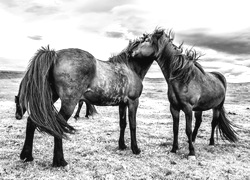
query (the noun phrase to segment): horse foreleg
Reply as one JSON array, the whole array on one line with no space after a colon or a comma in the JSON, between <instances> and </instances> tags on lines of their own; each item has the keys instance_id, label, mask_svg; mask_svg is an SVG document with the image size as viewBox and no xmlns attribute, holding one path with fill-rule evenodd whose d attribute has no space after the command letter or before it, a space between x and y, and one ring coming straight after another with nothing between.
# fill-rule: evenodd
<instances>
[{"instance_id":1,"label":"horse foreleg","mask_svg":"<svg viewBox=\"0 0 250 180\"><path fill-rule=\"evenodd\" d=\"M186 134L188 138L189 148L189 156L195 156L194 145L193 147L192 138L192 111L189 107L187 110L184 110L186 121Z\"/></svg>"},{"instance_id":2,"label":"horse foreleg","mask_svg":"<svg viewBox=\"0 0 250 180\"><path fill-rule=\"evenodd\" d=\"M195 111L195 118L196 122L195 120L195 125L192 136L192 140L194 143L198 132L198 130L201 124L202 120L202 111Z\"/></svg>"},{"instance_id":3,"label":"horse foreleg","mask_svg":"<svg viewBox=\"0 0 250 180\"><path fill-rule=\"evenodd\" d=\"M173 144L171 152L176 153L176 151L177 151L179 147L178 146L178 140L179 124L179 116L180 110L176 109L171 105L170 106L170 111L172 115L173 121L173 133L174 137Z\"/></svg>"},{"instance_id":4,"label":"horse foreleg","mask_svg":"<svg viewBox=\"0 0 250 180\"><path fill-rule=\"evenodd\" d=\"M83 104L83 100L79 100L78 104L78 108L76 113L74 117L76 120L79 118L79 114ZM87 107L86 109L86 116L84 117L88 117L87 113L88 113Z\"/></svg>"},{"instance_id":5,"label":"horse foreleg","mask_svg":"<svg viewBox=\"0 0 250 180\"><path fill-rule=\"evenodd\" d=\"M27 120L26 132L26 136L24 144L22 151L20 155L20 159L26 161L24 162L33 161L32 151L33 147L33 142L35 129L36 127L35 125L31 120L29 116Z\"/></svg>"},{"instance_id":6,"label":"horse foreleg","mask_svg":"<svg viewBox=\"0 0 250 180\"><path fill-rule=\"evenodd\" d=\"M214 133L215 129L218 124L218 120L220 113L221 112L217 109L213 109L213 118L211 124L212 127L211 132L210 142L209 145L214 145Z\"/></svg>"},{"instance_id":7,"label":"horse foreleg","mask_svg":"<svg viewBox=\"0 0 250 180\"><path fill-rule=\"evenodd\" d=\"M126 117L127 105L125 104L121 104L120 106L119 104L119 108L120 124L120 130L119 145L119 149L122 150L126 149L128 147L125 144L124 140L124 136L126 125L127 127Z\"/></svg>"},{"instance_id":8,"label":"horse foreleg","mask_svg":"<svg viewBox=\"0 0 250 180\"><path fill-rule=\"evenodd\" d=\"M63 146L62 139L60 139L56 137L54 137L54 150L53 165L52 163L53 167L67 166L67 163L64 158L63 150ZM59 113L60 114L61 114L66 121L70 118L72 114L77 103L78 102L70 102L64 103L66 102L62 101L62 105L60 110Z\"/></svg>"},{"instance_id":9,"label":"horse foreleg","mask_svg":"<svg viewBox=\"0 0 250 180\"><path fill-rule=\"evenodd\" d=\"M129 110L129 123L130 127L131 141L131 148L133 153L136 154L140 154L141 150L139 149L137 145L136 134L136 114L139 102L138 98L137 100L131 101L133 100L129 100L128 108Z\"/></svg>"}]
</instances>

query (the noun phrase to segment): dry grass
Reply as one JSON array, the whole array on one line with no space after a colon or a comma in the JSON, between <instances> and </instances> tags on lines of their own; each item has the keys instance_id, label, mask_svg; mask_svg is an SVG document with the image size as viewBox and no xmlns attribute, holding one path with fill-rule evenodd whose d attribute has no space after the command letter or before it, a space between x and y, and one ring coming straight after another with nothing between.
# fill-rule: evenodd
<instances>
[{"instance_id":1,"label":"dry grass","mask_svg":"<svg viewBox=\"0 0 250 180\"><path fill-rule=\"evenodd\" d=\"M140 104L137 115L137 136L138 144L142 151L140 155L133 155L130 146L130 138L129 127L127 127L125 136L126 142L129 148L123 151L118 150L119 126L118 107L97 107L99 114L97 117L88 119L83 118L85 110L82 110L80 119L76 123L72 117L68 122L78 129L76 135L70 135L70 140L64 140L64 152L65 158L69 165L65 168L51 168L53 152L53 137L36 132L35 135L33 153L34 161L30 163L23 163L19 158L25 137L26 118L19 121L15 120L14 115L15 108L13 100L14 96L17 92L20 78L9 77L0 79L0 148L0 179L94 179L240 179L250 179L250 92L249 94L250 84L229 84L227 98L225 107L231 120L242 128L238 132L240 139L236 144L231 144L223 141L219 138L215 146L208 146L211 127L211 111L204 112L203 121L199 131L195 146L197 160L193 161L187 160L188 148L187 139L185 133L185 123L183 113L181 114L179 142L180 150L175 154L170 153L172 141L172 122L166 93L167 89L166 83L161 79L147 79L144 83L144 90L140 100Z\"/></svg>"}]
</instances>

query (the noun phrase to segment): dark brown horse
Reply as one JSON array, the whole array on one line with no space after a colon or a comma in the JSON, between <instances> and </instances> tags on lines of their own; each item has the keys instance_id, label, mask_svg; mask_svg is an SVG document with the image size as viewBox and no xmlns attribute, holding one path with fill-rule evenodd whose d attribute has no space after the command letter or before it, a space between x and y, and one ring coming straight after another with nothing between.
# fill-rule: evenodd
<instances>
[{"instance_id":1,"label":"dark brown horse","mask_svg":"<svg viewBox=\"0 0 250 180\"><path fill-rule=\"evenodd\" d=\"M27 80L27 78L23 78L21 82L19 88L18 95L15 96L15 101L16 107L15 118L18 120L22 119L24 114L25 114L26 110L26 106L25 108L24 104L21 104L19 98L22 85L21 84L23 83L27 83L23 81ZM86 106L86 113L85 117L88 118L90 114L91 115L97 114L97 110L96 110L95 106L94 106L90 104L85 102ZM75 114L74 118L77 120L80 116L79 117L80 111L81 109L84 101L83 100L79 100L78 104L78 108L76 113Z\"/></svg>"},{"instance_id":2,"label":"dark brown horse","mask_svg":"<svg viewBox=\"0 0 250 180\"><path fill-rule=\"evenodd\" d=\"M154 33L148 36L148 38L134 49L132 56L138 58L153 57L155 58L163 73L168 85L168 98L170 102L170 109L173 119L173 127L174 137L173 146L171 152L175 153L178 148L179 115L181 109L185 113L186 121L186 134L188 138L189 148L189 156L195 157L194 147L192 142L195 141L196 135L202 121L202 112L213 108L212 133L211 131L210 145L214 145L214 131L216 126L218 127L222 137L231 142L236 142L237 138L235 130L232 128L233 124L227 119L225 114L224 105L226 90L226 80L222 74L218 72L205 72L201 66L197 61L200 55L193 50L186 51L186 53L182 53L182 48L178 47L173 44L173 39L170 32L168 35L163 29L156 29ZM196 121L194 130L192 134L192 111L195 111L195 115Z\"/></svg>"},{"instance_id":3,"label":"dark brown horse","mask_svg":"<svg viewBox=\"0 0 250 180\"><path fill-rule=\"evenodd\" d=\"M63 153L62 138L66 137L66 133L74 133L75 129L66 122L73 112L76 105L81 99L90 104L102 106L119 106L120 124L120 128L119 149L123 150L127 147L124 142L124 134L126 126L126 111L128 108L128 113L131 138L131 149L134 154L139 154L140 150L137 145L136 134L136 114L140 96L143 88L142 81L146 73L153 62L152 58L139 59L130 57L130 53L133 48L137 46L140 41L140 39L130 43L126 49L116 56L111 57L108 61L104 61L98 60L92 55L86 51L78 49L66 49L55 51L48 48L40 48L32 59L25 76L27 78L26 83L22 83L20 98L20 102L25 104L25 107L28 107L29 116L27 122L26 137L23 149L20 156L21 160L29 161L33 161L32 151L34 132L36 128L40 131L42 131L54 136L54 149L53 166L66 166L67 162L65 161ZM58 114L53 104L59 97L61 100L61 108Z\"/></svg>"}]
</instances>

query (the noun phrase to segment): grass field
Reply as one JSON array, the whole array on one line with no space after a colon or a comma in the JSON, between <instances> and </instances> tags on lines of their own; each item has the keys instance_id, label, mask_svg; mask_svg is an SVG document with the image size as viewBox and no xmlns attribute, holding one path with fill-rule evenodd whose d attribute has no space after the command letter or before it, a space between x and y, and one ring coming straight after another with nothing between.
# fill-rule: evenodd
<instances>
[{"instance_id":1,"label":"grass field","mask_svg":"<svg viewBox=\"0 0 250 180\"><path fill-rule=\"evenodd\" d=\"M22 120L16 120L14 116L15 108L14 97L17 93L19 84L22 76L22 72L0 72L0 167L0 179L73 179L217 179L221 180L226 179L250 180L250 84L228 84L228 90L225 105L229 118L242 129L236 129L240 140L233 145L220 139L215 141L215 146L208 146L211 128L212 111L205 112L203 116L203 121L199 131L195 145L196 155L196 161L187 160L188 148L187 138L185 132L185 122L183 112L181 115L179 135L179 143L180 149L176 154L170 153L172 142L172 119L169 110L169 103L167 97L167 87L166 82L162 79L154 79L146 78L144 82L144 89L141 97L137 115L137 135L138 145L142 151L140 155L133 155L130 146L130 140L129 127L127 127L125 137L126 143L129 148L123 151L118 150L119 124L118 107L96 107L99 113L96 117L88 119L84 118L85 112L85 107L80 113L81 118L76 122L72 117L68 122L78 130L75 135L70 135L70 140L64 140L64 152L65 158L69 165L64 168L55 168L51 167L53 155L53 138L47 135L36 132L34 142L33 153L34 161L27 163L22 162L19 157L25 138L26 117Z\"/></svg>"}]
</instances>

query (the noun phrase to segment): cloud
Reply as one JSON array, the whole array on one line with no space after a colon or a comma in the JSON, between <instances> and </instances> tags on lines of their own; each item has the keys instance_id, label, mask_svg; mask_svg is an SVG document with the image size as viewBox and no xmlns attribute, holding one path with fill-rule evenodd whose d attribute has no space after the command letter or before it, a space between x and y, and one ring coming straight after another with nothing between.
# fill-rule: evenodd
<instances>
[{"instance_id":1,"label":"cloud","mask_svg":"<svg viewBox=\"0 0 250 180\"><path fill-rule=\"evenodd\" d=\"M85 13L95 12L94 13L108 12L116 6L117 6L130 3L132 0L101 0L92 0L82 4L80 8L78 8L78 12Z\"/></svg>"},{"instance_id":2,"label":"cloud","mask_svg":"<svg viewBox=\"0 0 250 180\"><path fill-rule=\"evenodd\" d=\"M0 4L2 4L7 7L10 8L18 6L18 3L14 0L2 0L1 2L0 0Z\"/></svg>"},{"instance_id":3,"label":"cloud","mask_svg":"<svg viewBox=\"0 0 250 180\"><path fill-rule=\"evenodd\" d=\"M54 6L54 7L38 5L35 5L31 6L26 9L25 8L25 12L34 14L39 15L47 15L54 14L60 11L59 8Z\"/></svg>"},{"instance_id":4,"label":"cloud","mask_svg":"<svg viewBox=\"0 0 250 180\"><path fill-rule=\"evenodd\" d=\"M250 28L239 32L223 34L214 34L208 33L208 30L204 29L195 29L183 32L180 32L177 34L178 38L183 40L186 44L203 47L215 50L216 51L223 52L228 54L237 55L250 55Z\"/></svg>"},{"instance_id":5,"label":"cloud","mask_svg":"<svg viewBox=\"0 0 250 180\"><path fill-rule=\"evenodd\" d=\"M124 33L120 32L107 32L104 34L108 37L115 38L123 38L124 37Z\"/></svg>"},{"instance_id":6,"label":"cloud","mask_svg":"<svg viewBox=\"0 0 250 180\"><path fill-rule=\"evenodd\" d=\"M56 14L56 13L63 12L61 8L61 4L59 2L59 4L55 1L38 1L30 0L32 1L23 0L25 1L13 0L10 0L6 1L0 1L0 4L8 8L4 8L4 10L9 12L13 14L14 15L19 15L24 18L27 18L27 14L28 15L32 14L32 18L36 18L36 16ZM38 20L40 19L35 19Z\"/></svg>"},{"instance_id":7,"label":"cloud","mask_svg":"<svg viewBox=\"0 0 250 180\"><path fill-rule=\"evenodd\" d=\"M38 35L33 35L35 36L29 36L27 37L33 40L42 40L42 36Z\"/></svg>"},{"instance_id":8,"label":"cloud","mask_svg":"<svg viewBox=\"0 0 250 180\"><path fill-rule=\"evenodd\" d=\"M99 13L94 13L93 14L94 10L89 10L89 13L81 14L77 16L81 18L81 24L78 25L78 29L85 32L95 33L103 35L107 37L116 38L122 38L126 40L135 38L142 35L145 31L147 26L147 19L146 12L138 6L129 4L124 4L117 6L112 6L116 3L113 3L110 11L103 11ZM121 4L123 1L116 1ZM91 19L91 21L88 20Z\"/></svg>"}]
</instances>

